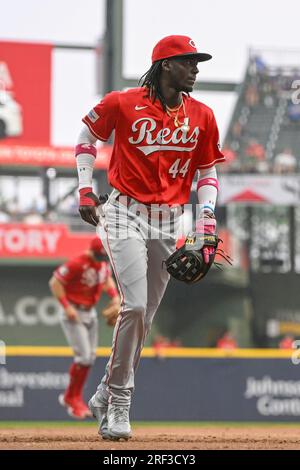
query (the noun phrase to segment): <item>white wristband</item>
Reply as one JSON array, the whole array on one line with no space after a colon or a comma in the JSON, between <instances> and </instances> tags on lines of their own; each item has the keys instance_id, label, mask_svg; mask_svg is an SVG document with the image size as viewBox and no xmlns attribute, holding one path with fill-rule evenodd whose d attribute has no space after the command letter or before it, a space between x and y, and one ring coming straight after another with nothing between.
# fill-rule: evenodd
<instances>
[{"instance_id":1,"label":"white wristband","mask_svg":"<svg viewBox=\"0 0 300 470\"><path fill-rule=\"evenodd\" d=\"M95 161L96 153L96 149L95 144L97 140L90 131L88 127L84 124L78 137L76 149L79 150L76 156L77 169L78 173L79 185L79 189L86 187L92 187L92 183L93 169ZM84 153L84 148L88 149L88 151Z\"/></svg>"},{"instance_id":2,"label":"white wristband","mask_svg":"<svg viewBox=\"0 0 300 470\"><path fill-rule=\"evenodd\" d=\"M205 184L205 180L212 179L217 182L217 173L215 167L205 170L201 170L200 177L198 181L198 186L200 181L204 179L204 185L200 187L197 192L198 196L198 199L200 207L200 215L202 211L206 210L214 213L215 208L217 199L218 190L216 186L209 184Z\"/></svg>"},{"instance_id":3,"label":"white wristband","mask_svg":"<svg viewBox=\"0 0 300 470\"><path fill-rule=\"evenodd\" d=\"M82 154L77 155L76 160L78 175L79 185L79 189L81 189L85 187L92 187L92 184L93 170L95 159L93 155L87 154L82 153Z\"/></svg>"}]
</instances>

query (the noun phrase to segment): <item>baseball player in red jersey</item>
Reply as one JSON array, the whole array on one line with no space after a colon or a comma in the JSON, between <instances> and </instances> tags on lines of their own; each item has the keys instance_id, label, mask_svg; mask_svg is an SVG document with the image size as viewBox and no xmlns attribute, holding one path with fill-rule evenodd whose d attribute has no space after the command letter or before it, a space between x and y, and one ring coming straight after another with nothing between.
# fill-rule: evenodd
<instances>
[{"instance_id":1,"label":"baseball player in red jersey","mask_svg":"<svg viewBox=\"0 0 300 470\"><path fill-rule=\"evenodd\" d=\"M220 150L218 131L214 115L211 109L189 96L196 79L198 62L212 59L209 54L198 52L193 40L186 36L168 36L158 42L152 51L152 66L142 78L141 86L127 91L112 91L83 118L84 125L77 142L76 151L80 198L80 213L83 220L95 226L109 255L121 293L121 310L114 332L112 351L104 376L89 404L90 409L99 423L99 433L106 439L128 439L131 435L129 413L134 384L134 377L146 336L149 332L153 318L165 291L169 278L163 262L174 252L182 206L188 202L194 176L198 173L197 189L200 209L197 214L196 229L198 233L215 233L216 223L214 215L218 186L215 164L226 160ZM114 189L103 205L92 191L92 176L96 150L96 140L107 141L114 129L115 135L113 150L108 172L108 179ZM203 247L205 263L215 247Z\"/></svg>"},{"instance_id":2,"label":"baseball player in red jersey","mask_svg":"<svg viewBox=\"0 0 300 470\"><path fill-rule=\"evenodd\" d=\"M61 321L66 338L74 353L74 361L69 369L70 379L69 384L64 394L59 396L60 405L67 407L69 415L81 419L91 415L87 405L83 402L82 392L89 371L95 360L98 340L98 323L97 314L94 306L98 301L103 291L112 299L116 306L116 312L120 305L119 295L112 276L108 258L99 237L92 240L88 251L70 260L56 269L49 283L52 292L64 309Z\"/></svg>"}]
</instances>

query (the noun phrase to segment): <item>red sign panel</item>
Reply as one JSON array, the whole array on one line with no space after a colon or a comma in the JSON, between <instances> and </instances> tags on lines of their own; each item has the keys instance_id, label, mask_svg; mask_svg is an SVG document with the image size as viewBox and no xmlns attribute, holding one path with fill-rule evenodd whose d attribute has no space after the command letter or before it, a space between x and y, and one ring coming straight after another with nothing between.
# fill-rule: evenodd
<instances>
[{"instance_id":1,"label":"red sign panel","mask_svg":"<svg viewBox=\"0 0 300 470\"><path fill-rule=\"evenodd\" d=\"M87 249L91 240L96 234L80 232L81 233L70 232L68 226L61 224L45 224L37 225L15 224L0 224L0 259L6 259L17 258L21 259L44 258L68 258L74 256Z\"/></svg>"},{"instance_id":2,"label":"red sign panel","mask_svg":"<svg viewBox=\"0 0 300 470\"><path fill-rule=\"evenodd\" d=\"M42 145L49 145L50 137L51 61L52 45L6 42L0 42L0 139L8 143L24 143Z\"/></svg>"}]
</instances>

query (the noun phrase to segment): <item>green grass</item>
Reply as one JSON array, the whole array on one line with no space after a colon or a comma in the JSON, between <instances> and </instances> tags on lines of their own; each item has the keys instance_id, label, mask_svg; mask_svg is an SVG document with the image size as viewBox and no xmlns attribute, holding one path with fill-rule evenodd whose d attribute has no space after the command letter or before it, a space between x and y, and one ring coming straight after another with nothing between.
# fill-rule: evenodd
<instances>
[{"instance_id":1,"label":"green grass","mask_svg":"<svg viewBox=\"0 0 300 470\"><path fill-rule=\"evenodd\" d=\"M200 421L186 422L143 422L140 421L132 423L135 428L144 427L164 427L168 426L173 427L233 427L241 427L245 428L252 427L263 427L278 426L295 427L299 428L300 421L291 423L275 422L204 422ZM28 421L24 422L8 421L0 421L0 428L20 429L25 428L56 428L76 426L81 427L96 427L96 421L83 421L85 422L78 421L53 421L49 422L43 421Z\"/></svg>"}]
</instances>

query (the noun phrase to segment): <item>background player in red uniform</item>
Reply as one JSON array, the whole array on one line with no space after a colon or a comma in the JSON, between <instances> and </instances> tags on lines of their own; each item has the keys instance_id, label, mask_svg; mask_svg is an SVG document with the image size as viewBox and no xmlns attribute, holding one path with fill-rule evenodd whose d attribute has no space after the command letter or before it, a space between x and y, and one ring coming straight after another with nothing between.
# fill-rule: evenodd
<instances>
[{"instance_id":1,"label":"background player in red uniform","mask_svg":"<svg viewBox=\"0 0 300 470\"><path fill-rule=\"evenodd\" d=\"M199 71L197 63L211 59L209 54L199 53L193 40L186 36L168 36L157 43L152 52L152 66L142 78L142 87L110 93L82 119L85 124L78 139L76 151L80 198L80 212L82 219L95 226L109 255L120 289L122 299L121 312L115 327L112 353L106 368L105 374L95 394L89 402L90 409L99 422L99 432L104 438L115 439L123 438L128 439L131 435L129 412L134 385L134 375L139 362L141 352L155 314L165 291L169 278L163 262L174 252L182 206L188 203L192 184L195 174L199 174L197 188L200 209L197 214L196 233L214 233L216 225L214 214L218 188L215 164L225 160L219 146L219 135L214 115L211 109L189 96ZM114 129L116 134L108 174L109 182L114 188L107 202L96 210L100 202L92 189L92 176L96 150L95 144L97 140L107 141ZM203 247L204 260L208 262L210 253L216 248Z\"/></svg>"},{"instance_id":2,"label":"background player in red uniform","mask_svg":"<svg viewBox=\"0 0 300 470\"><path fill-rule=\"evenodd\" d=\"M60 404L67 407L69 414L76 418L84 418L91 415L87 405L83 402L82 392L89 371L95 360L98 340L98 320L95 306L103 292L110 296L115 307L115 321L120 304L120 298L113 279L112 279L109 261L99 237L93 239L88 250L84 253L70 260L56 269L49 283L52 292L64 309L61 321L66 338L74 353L74 361L70 368L70 382L64 394L59 397Z\"/></svg>"}]
</instances>

